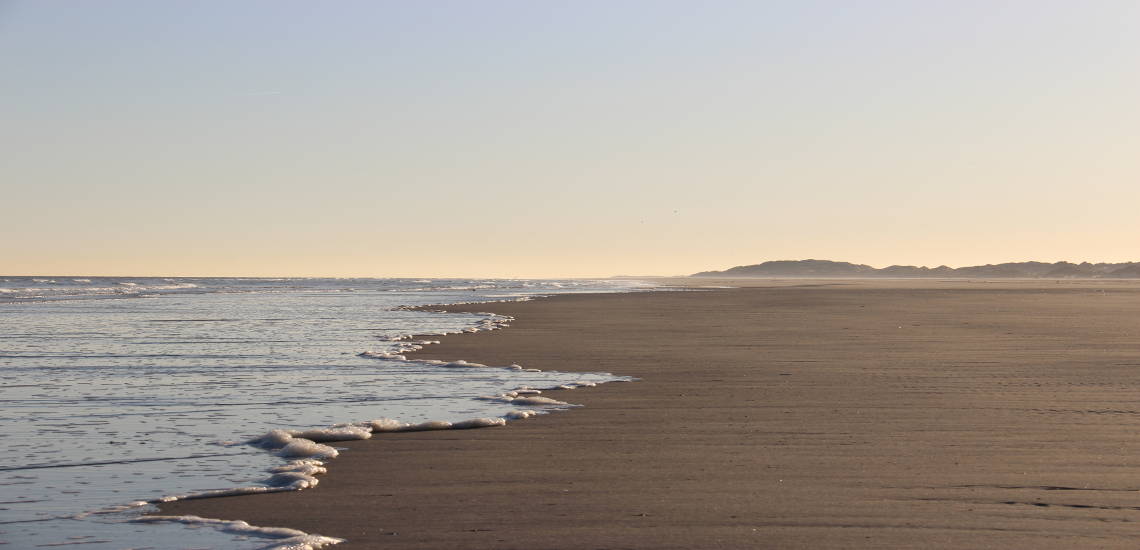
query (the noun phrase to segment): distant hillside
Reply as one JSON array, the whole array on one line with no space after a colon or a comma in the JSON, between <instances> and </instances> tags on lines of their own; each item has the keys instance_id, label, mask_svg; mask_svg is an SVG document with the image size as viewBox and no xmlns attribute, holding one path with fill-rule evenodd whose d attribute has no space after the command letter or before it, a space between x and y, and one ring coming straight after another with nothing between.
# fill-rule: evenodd
<instances>
[{"instance_id":1,"label":"distant hillside","mask_svg":"<svg viewBox=\"0 0 1140 550\"><path fill-rule=\"evenodd\" d=\"M1048 263L1038 262L1018 262L956 268L941 266L934 268L896 265L883 268L875 268L868 265L809 259L772 261L754 265L738 266L722 271L709 271L693 274L692 277L756 277L760 278L783 277L828 278L1056 278L1140 278L1140 262L1114 263L1091 263L1085 262L1078 264L1067 262Z\"/></svg>"}]
</instances>

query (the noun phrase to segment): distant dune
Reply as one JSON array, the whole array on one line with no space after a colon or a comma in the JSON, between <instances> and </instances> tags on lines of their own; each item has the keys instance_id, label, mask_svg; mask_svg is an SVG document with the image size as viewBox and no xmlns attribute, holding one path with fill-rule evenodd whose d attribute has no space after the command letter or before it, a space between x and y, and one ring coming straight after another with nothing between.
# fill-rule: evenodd
<instances>
[{"instance_id":1,"label":"distant dune","mask_svg":"<svg viewBox=\"0 0 1140 550\"><path fill-rule=\"evenodd\" d=\"M721 271L709 271L692 274L693 277L793 277L826 278L1011 278L1082 279L1106 278L1111 279L1131 279L1140 278L1140 262L1113 263L1027 262L1016 262L955 268L940 266L935 268L897 265L881 268L846 262L808 259L771 261L753 265L739 266Z\"/></svg>"}]
</instances>

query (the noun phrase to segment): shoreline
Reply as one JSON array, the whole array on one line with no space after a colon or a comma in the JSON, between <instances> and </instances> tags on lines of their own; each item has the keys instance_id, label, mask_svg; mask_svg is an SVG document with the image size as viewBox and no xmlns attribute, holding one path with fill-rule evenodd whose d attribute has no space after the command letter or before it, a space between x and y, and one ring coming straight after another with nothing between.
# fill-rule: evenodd
<instances>
[{"instance_id":1,"label":"shoreline","mask_svg":"<svg viewBox=\"0 0 1140 550\"><path fill-rule=\"evenodd\" d=\"M212 527L224 532L276 539L264 548L299 549L317 549L345 543L345 539L281 526L253 525L243 519L224 519L213 516L201 516L190 513L165 513L172 508L233 498L297 492L315 489L327 470L321 466L318 473L309 475L305 484L298 488L271 485L266 491L261 487L241 487L208 491L133 503L115 509L147 505L157 507L157 511L147 512L134 521L145 523L179 523L201 527ZM441 368L456 368L446 363L470 363L471 368L505 369L535 371L540 369L525 369L517 365L487 365L461 359L417 358L403 359L405 355L424 354L425 349L440 343L440 339L487 332L509 328L514 318L487 311L488 306L522 303L565 296L587 296L632 293L641 289L631 289L617 292L593 292L537 295L524 298L500 299L402 306L394 309L443 314L454 313L469 313L488 316L484 321L458 332L415 334L406 335L391 342L408 344L409 348L375 356L402 360L439 362ZM536 417L574 410L582 405L554 400L548 403L520 403L520 408L495 417L473 417L456 422L432 421L410 424L384 418L384 426L372 425L372 437L392 437L405 434L459 431L497 427ZM613 380L568 382L556 387L519 386L518 391L507 392L513 396L543 399L578 389L588 389L611 382L632 382L637 380L610 373L582 371L584 375L605 375ZM356 437L338 433L327 439L299 433L292 436L308 440L312 447L326 447L342 451L351 449L349 444L368 441L371 437ZM296 463L308 463L318 459L317 465L328 466L340 456L333 451L333 456L285 456L296 460L269 472L294 471L286 468ZM276 450L251 440L245 443L271 453ZM367 426L368 422L332 426L326 431L335 431L340 426ZM274 437L272 432L256 440ZM304 430L275 430L286 432L300 432ZM360 356L372 356L370 351Z\"/></svg>"},{"instance_id":2,"label":"shoreline","mask_svg":"<svg viewBox=\"0 0 1140 550\"><path fill-rule=\"evenodd\" d=\"M913 547L915 542L938 547L1129 547L1137 531L1132 478L1140 453L1129 403L1140 377L1121 364L1140 355L1126 321L1140 317L1140 286L1114 282L1108 300L1098 284L1010 283L995 285L877 282L778 286L705 291L556 296L525 302L447 306L448 311L493 310L516 318L509 329L437 338L443 342L409 354L417 359L457 360L565 371L604 371L641 378L637 384L609 384L559 395L586 407L511 423L503 429L397 433L340 445L352 449L337 459L317 490L162 504L162 514L189 514L285 526L347 539L346 548L781 547Z\"/></svg>"}]
</instances>

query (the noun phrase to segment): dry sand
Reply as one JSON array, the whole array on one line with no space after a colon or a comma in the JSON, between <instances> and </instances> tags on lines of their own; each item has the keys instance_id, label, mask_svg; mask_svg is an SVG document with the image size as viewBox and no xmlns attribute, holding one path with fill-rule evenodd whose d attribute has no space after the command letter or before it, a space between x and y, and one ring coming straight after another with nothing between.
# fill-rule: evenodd
<instances>
[{"instance_id":1,"label":"dry sand","mask_svg":"<svg viewBox=\"0 0 1140 550\"><path fill-rule=\"evenodd\" d=\"M1135 548L1140 537L1140 283L960 282L921 281L782 283L748 281L760 288L560 297L523 303L452 307L456 310L490 310L518 317L508 330L450 336L417 356L562 370L608 371L643 379L559 393L558 397L587 407L489 429L380 435L373 440L349 443L316 490L164 504L162 512L246 520L259 525L286 526L349 539L346 548Z\"/></svg>"}]
</instances>

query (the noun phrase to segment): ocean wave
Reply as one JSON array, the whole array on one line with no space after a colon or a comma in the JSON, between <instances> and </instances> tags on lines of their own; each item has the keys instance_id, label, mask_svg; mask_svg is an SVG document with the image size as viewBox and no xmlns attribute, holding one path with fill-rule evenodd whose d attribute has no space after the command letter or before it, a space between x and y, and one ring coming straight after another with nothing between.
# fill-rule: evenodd
<instances>
[{"instance_id":1,"label":"ocean wave","mask_svg":"<svg viewBox=\"0 0 1140 550\"><path fill-rule=\"evenodd\" d=\"M525 300L546 290L555 293L586 291L624 291L639 290L639 284L631 281L587 280L439 279L348 279L326 278L220 278L88 277L79 276L61 277L42 277L10 277L0 281L0 295L7 301L46 301L72 299L145 297L186 292L217 293L293 293L314 291L340 293L369 292L426 293L449 295L448 303L456 303L455 298L464 293L486 294L490 292L501 291L495 296ZM488 300L480 296L482 303L508 300Z\"/></svg>"},{"instance_id":2,"label":"ocean wave","mask_svg":"<svg viewBox=\"0 0 1140 550\"><path fill-rule=\"evenodd\" d=\"M0 287L0 294L7 298L21 301L38 300L57 300L95 298L118 298L141 297L191 291L200 288L198 284L188 283L145 285L129 282L117 282L108 287L106 283L97 286L91 279L74 279L70 281L60 282L52 280L35 280L37 286L16 286Z\"/></svg>"}]
</instances>

